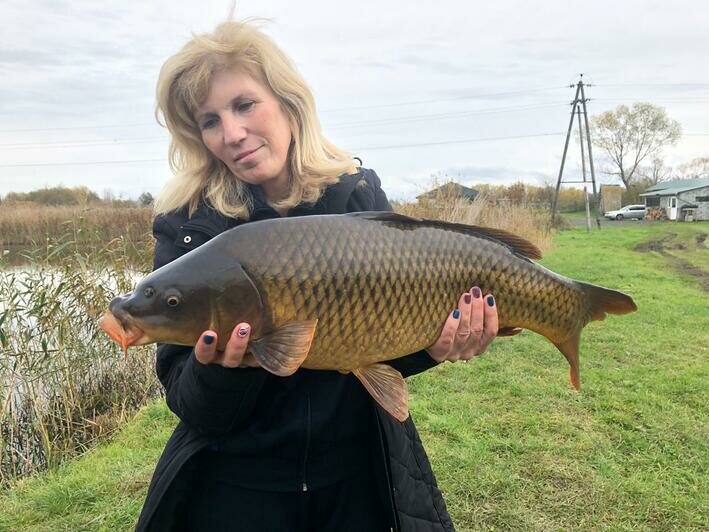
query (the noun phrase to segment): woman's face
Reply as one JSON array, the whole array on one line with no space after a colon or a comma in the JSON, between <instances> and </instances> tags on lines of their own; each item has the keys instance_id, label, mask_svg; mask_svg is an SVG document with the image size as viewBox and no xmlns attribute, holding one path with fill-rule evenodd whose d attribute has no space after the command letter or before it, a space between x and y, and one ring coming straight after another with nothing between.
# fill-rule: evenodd
<instances>
[{"instance_id":1,"label":"woman's face","mask_svg":"<svg viewBox=\"0 0 709 532\"><path fill-rule=\"evenodd\" d=\"M204 144L214 156L223 161L237 178L248 183L261 185L266 195L272 199L287 195L289 180L288 152L292 136L288 120L274 94L266 87L241 70L233 69L214 74L206 101L199 107L195 116Z\"/></svg>"}]
</instances>

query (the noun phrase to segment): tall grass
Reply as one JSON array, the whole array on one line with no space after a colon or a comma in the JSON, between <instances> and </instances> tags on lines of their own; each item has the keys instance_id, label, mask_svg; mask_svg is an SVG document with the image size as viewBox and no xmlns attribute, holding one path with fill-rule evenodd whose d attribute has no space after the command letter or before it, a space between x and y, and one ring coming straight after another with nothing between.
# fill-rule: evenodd
<instances>
[{"instance_id":1,"label":"tall grass","mask_svg":"<svg viewBox=\"0 0 709 532\"><path fill-rule=\"evenodd\" d=\"M497 204L493 202L484 194L480 194L472 201L464 198L449 189L442 188L434 197L426 200L422 199L415 203L397 203L393 205L396 212L405 215L428 219L435 219L451 222L490 227L505 230L525 238L536 245L543 251L551 246L552 232L548 222L548 211L534 208L511 204Z\"/></svg>"},{"instance_id":2,"label":"tall grass","mask_svg":"<svg viewBox=\"0 0 709 532\"><path fill-rule=\"evenodd\" d=\"M22 255L24 263L21 269L14 268L5 260L0 262L0 484L55 465L64 458L81 452L119 427L127 414L161 392L153 368L153 347L142 348L125 361L115 345L97 328L96 321L114 295L131 290L136 277L149 271L151 248L132 238L147 239L146 223L140 231L100 241L107 227L91 226L87 219L58 221L52 230L61 232L54 234L48 232L43 242L27 248ZM49 209L49 214L36 213L35 218L45 221L58 213L57 209ZM63 209L69 215L77 211Z\"/></svg>"},{"instance_id":3,"label":"tall grass","mask_svg":"<svg viewBox=\"0 0 709 532\"><path fill-rule=\"evenodd\" d=\"M106 249L107 242L118 238L128 261L135 262L145 262L145 251L149 251L151 240L149 231L152 214L150 207L137 207L41 206L29 203L0 205L0 249L6 261L15 264L39 260L57 263L79 252L89 256L101 256L101 251Z\"/></svg>"}]
</instances>

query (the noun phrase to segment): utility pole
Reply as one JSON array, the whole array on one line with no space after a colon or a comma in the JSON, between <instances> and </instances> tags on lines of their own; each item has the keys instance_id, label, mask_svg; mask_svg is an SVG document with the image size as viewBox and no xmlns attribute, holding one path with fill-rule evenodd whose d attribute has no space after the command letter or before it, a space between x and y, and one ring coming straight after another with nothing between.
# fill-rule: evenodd
<instances>
[{"instance_id":1,"label":"utility pole","mask_svg":"<svg viewBox=\"0 0 709 532\"><path fill-rule=\"evenodd\" d=\"M583 74L580 74L580 78L577 84L568 86L572 88L576 87L574 99L571 103L572 108L563 152L562 159L551 210L551 220L553 224L556 215L559 191L562 183L583 183L587 217L587 230L591 230L591 218L588 194L584 148L584 137L581 117L583 113L589 159L589 164L593 194L592 205L597 227L601 227L597 209L598 207L594 167L591 146L591 141L586 104L589 99L585 98L584 87L589 85L583 83ZM582 181L563 181L563 173L569 144L575 115L578 115L578 124L581 147Z\"/></svg>"}]
</instances>

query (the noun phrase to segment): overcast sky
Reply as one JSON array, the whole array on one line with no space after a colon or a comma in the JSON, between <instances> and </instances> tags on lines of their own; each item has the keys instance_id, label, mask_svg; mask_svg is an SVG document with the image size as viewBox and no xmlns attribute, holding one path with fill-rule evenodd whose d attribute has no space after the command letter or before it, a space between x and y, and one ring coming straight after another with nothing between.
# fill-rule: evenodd
<instances>
[{"instance_id":1,"label":"overcast sky","mask_svg":"<svg viewBox=\"0 0 709 532\"><path fill-rule=\"evenodd\" d=\"M706 0L542 1L405 1L239 0L236 17L261 16L273 19L264 28L290 56L314 91L326 136L377 170L391 199L411 199L430 185L432 174L447 175L464 184L556 181L574 92L569 86L584 72L591 115L640 100L662 105L686 132L677 146L666 151L666 163L674 166L709 153L709 4ZM153 118L154 87L161 64L194 33L210 30L228 15L231 0L170 1L4 0L0 6L0 194L58 185L86 185L100 194L107 190L133 199L144 190L156 194L170 174L166 161L168 135ZM565 180L580 172L580 152L572 141Z\"/></svg>"}]
</instances>

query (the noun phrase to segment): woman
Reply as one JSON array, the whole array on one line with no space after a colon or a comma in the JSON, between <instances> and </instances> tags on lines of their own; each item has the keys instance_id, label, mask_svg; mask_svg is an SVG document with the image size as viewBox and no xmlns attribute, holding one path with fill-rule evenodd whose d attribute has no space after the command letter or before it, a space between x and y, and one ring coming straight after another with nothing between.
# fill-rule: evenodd
<instances>
[{"instance_id":1,"label":"woman","mask_svg":"<svg viewBox=\"0 0 709 532\"><path fill-rule=\"evenodd\" d=\"M143 530L323 531L328 530L450 530L454 529L411 417L400 424L374 403L355 377L337 372L301 369L289 378L279 378L258 367L253 358L245 354L250 335L249 323L238 323L223 352L217 350L217 332L205 330L194 348L162 344L157 349L157 374L164 385L168 404L181 420L158 463L137 528ZM195 37L162 67L157 89L158 109L173 137L169 157L176 175L158 199L153 229L156 240L154 268L158 268L228 229L257 219L391 209L375 171L357 167L350 156L326 140L321 133L311 92L281 50L267 36L246 23L226 22L210 34ZM497 332L497 313L493 298L474 287L462 297L442 327L440 339L429 349L389 362L406 377L424 371L444 361L468 360L484 351Z\"/></svg>"}]
</instances>

